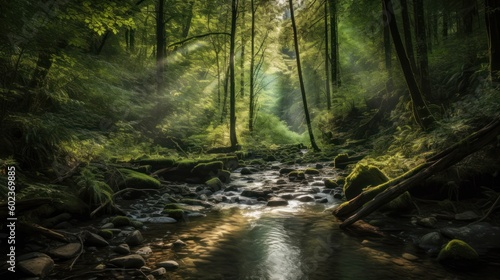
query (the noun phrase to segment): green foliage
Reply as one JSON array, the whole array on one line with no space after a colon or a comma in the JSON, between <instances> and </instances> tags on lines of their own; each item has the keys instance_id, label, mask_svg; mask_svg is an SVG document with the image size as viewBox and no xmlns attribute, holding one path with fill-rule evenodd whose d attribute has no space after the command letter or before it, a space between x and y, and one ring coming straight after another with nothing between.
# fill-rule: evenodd
<instances>
[{"instance_id":1,"label":"green foliage","mask_svg":"<svg viewBox=\"0 0 500 280\"><path fill-rule=\"evenodd\" d=\"M127 188L150 189L158 189L161 184L158 180L152 177L142 173L128 169L124 168L119 168L113 175L111 181L112 181L112 185L116 185L119 189Z\"/></svg>"},{"instance_id":2,"label":"green foliage","mask_svg":"<svg viewBox=\"0 0 500 280\"><path fill-rule=\"evenodd\" d=\"M108 201L110 201L114 192L108 184L104 182L104 176L95 168L87 166L82 169L79 176L75 177L75 181L79 189L79 197L84 201L90 205L95 206L99 206Z\"/></svg>"}]
</instances>

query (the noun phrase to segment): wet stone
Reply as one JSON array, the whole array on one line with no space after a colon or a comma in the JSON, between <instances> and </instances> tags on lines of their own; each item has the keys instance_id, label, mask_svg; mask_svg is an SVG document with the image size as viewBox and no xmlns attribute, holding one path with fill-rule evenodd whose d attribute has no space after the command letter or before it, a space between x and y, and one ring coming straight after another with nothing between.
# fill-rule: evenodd
<instances>
[{"instance_id":1,"label":"wet stone","mask_svg":"<svg viewBox=\"0 0 500 280\"><path fill-rule=\"evenodd\" d=\"M178 268L179 266L179 265L176 261L170 260L166 260L168 261L164 261L157 263L156 264L157 267L163 268L167 270L174 270Z\"/></svg>"},{"instance_id":2,"label":"wet stone","mask_svg":"<svg viewBox=\"0 0 500 280\"><path fill-rule=\"evenodd\" d=\"M125 244L121 244L115 247L113 251L120 254L125 255L126 255L130 253L130 249L129 245L124 243Z\"/></svg>"},{"instance_id":3,"label":"wet stone","mask_svg":"<svg viewBox=\"0 0 500 280\"><path fill-rule=\"evenodd\" d=\"M52 257L62 259L69 259L74 257L81 251L82 247L80 243L70 243L51 250L50 249L49 253Z\"/></svg>"}]
</instances>

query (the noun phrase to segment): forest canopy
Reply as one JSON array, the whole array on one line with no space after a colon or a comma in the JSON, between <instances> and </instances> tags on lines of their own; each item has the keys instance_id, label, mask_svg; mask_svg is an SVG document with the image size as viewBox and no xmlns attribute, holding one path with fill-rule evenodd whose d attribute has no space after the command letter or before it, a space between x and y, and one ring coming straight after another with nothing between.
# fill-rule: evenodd
<instances>
[{"instance_id":1,"label":"forest canopy","mask_svg":"<svg viewBox=\"0 0 500 280\"><path fill-rule=\"evenodd\" d=\"M362 139L370 139L372 151L382 154L388 150L409 157L441 147L467 133L478 124L495 117L498 111L498 4L494 1L369 1L335 0L269 1L264 0L198 1L159 0L99 1L91 0L53 1L2 1L0 20L0 107L0 158L5 162L15 161L28 169L66 167L97 160L128 160L143 156L165 155L186 156L205 152L215 147L250 148L303 143L308 147L314 134L320 147L329 147Z\"/></svg>"}]
</instances>

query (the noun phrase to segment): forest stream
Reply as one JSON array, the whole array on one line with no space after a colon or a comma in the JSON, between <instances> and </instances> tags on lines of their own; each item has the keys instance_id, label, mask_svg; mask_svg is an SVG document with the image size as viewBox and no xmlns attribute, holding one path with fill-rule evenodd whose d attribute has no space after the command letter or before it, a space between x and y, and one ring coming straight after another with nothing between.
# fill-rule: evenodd
<instances>
[{"instance_id":1,"label":"forest stream","mask_svg":"<svg viewBox=\"0 0 500 280\"><path fill-rule=\"evenodd\" d=\"M412 236L421 234L423 230L414 228L407 220L388 220L396 223L386 228L384 237L368 234L353 234L339 229L339 223L331 214L331 209L342 201L331 196L332 191L324 188L323 177L337 177L335 168L322 168L320 175L306 175L306 180L296 184L285 184L275 165L273 169L263 170L246 175L241 175L241 168L232 172L231 191L224 193L228 197L239 198L237 204L229 200L216 204L209 210L201 206L187 206L192 210L187 221L180 223L147 222L141 231L145 241L140 245L130 247L131 251L142 255L146 261L146 266L154 269L160 261L172 260L179 266L156 279L392 279L493 279L500 260L497 255L482 262L479 270L467 272L447 269L436 262L435 258L417 247L412 240ZM110 272L105 269L101 271L94 269L101 263L118 256L113 250L114 246L109 246L102 249L87 250L70 272L65 269L67 263L61 264L57 272L51 275L51 279L142 279L135 270L117 269ZM162 209L161 194L156 194L137 200L122 200L118 201L129 217L144 221L159 217ZM265 186L283 190L281 196L293 194L295 199L288 200L288 205L274 207L266 206L265 201L241 196L243 189L261 188ZM196 185L183 185L194 190ZM221 190L212 196L221 195ZM128 232L126 226L122 232Z\"/></svg>"}]
</instances>

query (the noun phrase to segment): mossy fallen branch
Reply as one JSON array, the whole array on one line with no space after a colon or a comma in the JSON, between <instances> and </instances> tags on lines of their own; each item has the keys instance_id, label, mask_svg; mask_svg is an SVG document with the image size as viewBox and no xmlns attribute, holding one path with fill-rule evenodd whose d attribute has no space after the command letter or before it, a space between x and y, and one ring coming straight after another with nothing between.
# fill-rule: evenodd
<instances>
[{"instance_id":1,"label":"mossy fallen branch","mask_svg":"<svg viewBox=\"0 0 500 280\"><path fill-rule=\"evenodd\" d=\"M457 163L467 156L477 151L496 140L498 135L500 135L500 118L498 118L457 144L430 158L423 164L392 180L373 188L369 189L346 203L341 204L332 214L341 219L348 217L339 227L344 228L365 217L400 195L421 183L431 176ZM353 212L354 214L348 218Z\"/></svg>"}]
</instances>

